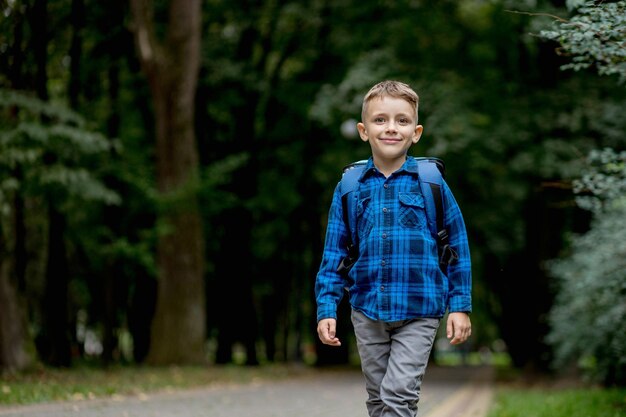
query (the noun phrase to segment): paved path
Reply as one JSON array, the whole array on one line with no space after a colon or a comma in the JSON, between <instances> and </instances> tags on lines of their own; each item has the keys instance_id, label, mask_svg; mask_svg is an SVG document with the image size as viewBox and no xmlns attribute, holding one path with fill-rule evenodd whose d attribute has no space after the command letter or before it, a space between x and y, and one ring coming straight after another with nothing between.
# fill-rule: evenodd
<instances>
[{"instance_id":1,"label":"paved path","mask_svg":"<svg viewBox=\"0 0 626 417\"><path fill-rule=\"evenodd\" d=\"M317 376L230 386L223 386L164 393L147 394L137 397L122 397L104 400L95 400L14 407L0 407L0 417L213 417L326 417L330 416L353 417L367 417L365 406L365 392L361 373L353 371L323 371ZM423 385L418 417L485 417L492 397L491 369L487 368L433 368L428 369Z\"/></svg>"}]
</instances>

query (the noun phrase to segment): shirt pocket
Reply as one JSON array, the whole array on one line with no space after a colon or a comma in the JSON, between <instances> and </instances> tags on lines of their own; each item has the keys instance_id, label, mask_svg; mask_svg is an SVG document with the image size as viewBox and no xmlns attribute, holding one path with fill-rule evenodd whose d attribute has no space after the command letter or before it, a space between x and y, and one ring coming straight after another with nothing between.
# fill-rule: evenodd
<instances>
[{"instance_id":1,"label":"shirt pocket","mask_svg":"<svg viewBox=\"0 0 626 417\"><path fill-rule=\"evenodd\" d=\"M363 239L367 237L371 231L374 223L372 218L371 207L370 208L371 197L368 196L358 200L357 207L357 216L358 234L360 239Z\"/></svg>"},{"instance_id":2,"label":"shirt pocket","mask_svg":"<svg viewBox=\"0 0 626 417\"><path fill-rule=\"evenodd\" d=\"M408 228L419 228L423 229L426 225L424 200L421 193L411 192L399 192L399 200L400 204L398 221L401 226Z\"/></svg>"}]
</instances>

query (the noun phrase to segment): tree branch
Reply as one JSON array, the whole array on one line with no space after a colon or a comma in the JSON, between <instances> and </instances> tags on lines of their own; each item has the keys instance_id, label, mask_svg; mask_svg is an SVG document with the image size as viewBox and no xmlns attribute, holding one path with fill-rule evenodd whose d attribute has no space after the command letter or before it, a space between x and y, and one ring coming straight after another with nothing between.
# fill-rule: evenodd
<instances>
[{"instance_id":1,"label":"tree branch","mask_svg":"<svg viewBox=\"0 0 626 417\"><path fill-rule=\"evenodd\" d=\"M151 78L155 75L157 66L160 59L158 55L158 45L154 34L153 9L153 4L152 0L131 0L130 3L132 17L131 30L134 35L141 64L144 68L149 78Z\"/></svg>"},{"instance_id":2,"label":"tree branch","mask_svg":"<svg viewBox=\"0 0 626 417\"><path fill-rule=\"evenodd\" d=\"M534 13L521 11L511 10L503 10L506 12L510 13L526 15L533 16L537 16L550 17L561 22L566 23L570 23L570 21L568 20L552 14L546 13Z\"/></svg>"}]
</instances>

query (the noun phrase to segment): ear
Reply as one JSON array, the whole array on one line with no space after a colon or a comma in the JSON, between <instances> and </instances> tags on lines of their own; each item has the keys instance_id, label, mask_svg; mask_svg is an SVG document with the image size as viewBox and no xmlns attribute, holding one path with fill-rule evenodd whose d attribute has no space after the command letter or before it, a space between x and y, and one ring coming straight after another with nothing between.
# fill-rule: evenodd
<instances>
[{"instance_id":1,"label":"ear","mask_svg":"<svg viewBox=\"0 0 626 417\"><path fill-rule=\"evenodd\" d=\"M420 139L423 132L423 126L421 125L416 125L413 137L411 139L413 144L416 144Z\"/></svg>"},{"instance_id":2,"label":"ear","mask_svg":"<svg viewBox=\"0 0 626 417\"><path fill-rule=\"evenodd\" d=\"M356 124L356 126L361 139L365 142L367 142L369 138L364 124L360 122Z\"/></svg>"}]
</instances>

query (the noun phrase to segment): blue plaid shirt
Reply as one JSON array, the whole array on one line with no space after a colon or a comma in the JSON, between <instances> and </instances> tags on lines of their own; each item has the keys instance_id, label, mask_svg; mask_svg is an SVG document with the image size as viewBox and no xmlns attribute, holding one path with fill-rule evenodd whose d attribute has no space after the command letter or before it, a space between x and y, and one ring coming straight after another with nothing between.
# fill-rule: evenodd
<instances>
[{"instance_id":1,"label":"blue plaid shirt","mask_svg":"<svg viewBox=\"0 0 626 417\"><path fill-rule=\"evenodd\" d=\"M445 180L442 189L444 200L444 224L450 236L450 244L458 253L460 259L448 267L446 276L439 267L437 244L428 227L424 205L424 198L419 187L417 161L409 156L401 168L387 178L376 169L371 156L359 180L357 212L357 241L359 249L359 257L347 276L337 273L337 267L347 253L346 244L349 233L343 219L343 209L338 185L334 192L329 214L323 255L315 286L318 321L325 318L337 318L337 307L347 288L351 306L372 319L389 322L421 317L441 317L447 312L471 312L471 265L469 248L465 226L460 210Z\"/></svg>"}]
</instances>

